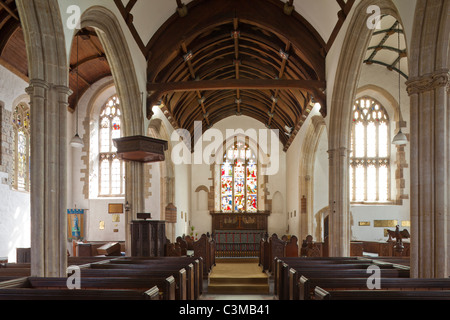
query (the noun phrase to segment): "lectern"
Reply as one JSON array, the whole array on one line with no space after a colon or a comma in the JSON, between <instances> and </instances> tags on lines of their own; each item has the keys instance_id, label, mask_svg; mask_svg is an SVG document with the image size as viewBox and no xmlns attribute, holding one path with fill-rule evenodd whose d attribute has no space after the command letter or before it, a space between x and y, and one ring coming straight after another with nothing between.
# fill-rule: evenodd
<instances>
[{"instance_id":1,"label":"lectern","mask_svg":"<svg viewBox=\"0 0 450 320\"><path fill-rule=\"evenodd\" d=\"M160 257L164 256L165 244L166 239L165 230L165 221L151 220L138 220L132 221L131 228L131 257Z\"/></svg>"}]
</instances>

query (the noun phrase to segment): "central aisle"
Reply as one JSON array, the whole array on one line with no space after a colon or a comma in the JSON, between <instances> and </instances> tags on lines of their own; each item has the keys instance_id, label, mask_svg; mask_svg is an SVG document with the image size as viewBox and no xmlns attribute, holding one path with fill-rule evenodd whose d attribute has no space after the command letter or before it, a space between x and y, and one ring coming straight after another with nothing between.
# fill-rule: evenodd
<instances>
[{"instance_id":1,"label":"central aisle","mask_svg":"<svg viewBox=\"0 0 450 320\"><path fill-rule=\"evenodd\" d=\"M273 295L271 295L270 280L267 274L263 272L261 267L258 264L258 259L240 258L226 258L222 259L216 259L216 266L214 266L208 280L207 292L202 299L245 300L254 300L273 299Z\"/></svg>"}]
</instances>

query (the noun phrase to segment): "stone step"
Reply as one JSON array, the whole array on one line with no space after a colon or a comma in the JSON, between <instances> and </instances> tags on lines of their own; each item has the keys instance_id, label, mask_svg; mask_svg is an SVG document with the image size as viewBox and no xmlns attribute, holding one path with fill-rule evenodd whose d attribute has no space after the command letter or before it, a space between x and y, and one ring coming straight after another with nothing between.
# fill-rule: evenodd
<instances>
[{"instance_id":1,"label":"stone step","mask_svg":"<svg viewBox=\"0 0 450 320\"><path fill-rule=\"evenodd\" d=\"M249 285L261 285L268 284L268 281L267 277L227 277L223 276L225 277L210 277L209 284L209 285L224 284Z\"/></svg>"},{"instance_id":2,"label":"stone step","mask_svg":"<svg viewBox=\"0 0 450 320\"><path fill-rule=\"evenodd\" d=\"M258 284L246 285L229 283L227 284L217 284L208 286L208 294L269 294L270 292L268 284Z\"/></svg>"}]
</instances>

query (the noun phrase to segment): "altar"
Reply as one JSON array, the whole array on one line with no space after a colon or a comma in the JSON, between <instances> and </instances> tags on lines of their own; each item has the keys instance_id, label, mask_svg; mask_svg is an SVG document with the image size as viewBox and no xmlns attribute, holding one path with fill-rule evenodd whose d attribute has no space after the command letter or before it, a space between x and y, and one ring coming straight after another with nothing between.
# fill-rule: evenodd
<instances>
[{"instance_id":1,"label":"altar","mask_svg":"<svg viewBox=\"0 0 450 320\"><path fill-rule=\"evenodd\" d=\"M268 232L268 218L271 212L263 211L265 212L247 213L243 212L239 213L233 213L211 212L212 220L212 233L214 238L216 249L216 257L258 257L261 238Z\"/></svg>"}]
</instances>

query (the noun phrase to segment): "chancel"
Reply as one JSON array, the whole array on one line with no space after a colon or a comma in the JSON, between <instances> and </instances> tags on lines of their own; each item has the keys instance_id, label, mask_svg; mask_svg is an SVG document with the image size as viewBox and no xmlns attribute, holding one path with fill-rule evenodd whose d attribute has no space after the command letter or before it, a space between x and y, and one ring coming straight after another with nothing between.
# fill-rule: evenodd
<instances>
[{"instance_id":1,"label":"chancel","mask_svg":"<svg viewBox=\"0 0 450 320\"><path fill-rule=\"evenodd\" d=\"M449 200L449 133L449 0L184 0L67 1L63 0L0 0L0 203L0 300L237 300L315 300L450 299ZM184 303L180 313L214 316L213 310ZM372 290L367 281L380 276L380 290ZM82 288L69 291L68 277Z\"/></svg>"}]
</instances>

